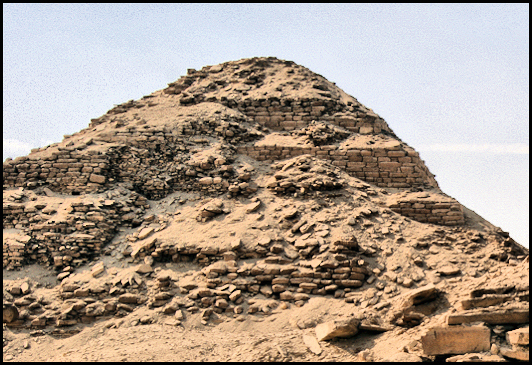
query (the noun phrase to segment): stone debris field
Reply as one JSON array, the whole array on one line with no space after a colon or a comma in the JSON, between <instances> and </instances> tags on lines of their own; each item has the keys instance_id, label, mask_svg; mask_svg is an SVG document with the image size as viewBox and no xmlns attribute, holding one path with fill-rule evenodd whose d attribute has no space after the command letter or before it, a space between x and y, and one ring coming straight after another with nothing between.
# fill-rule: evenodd
<instances>
[{"instance_id":1,"label":"stone debris field","mask_svg":"<svg viewBox=\"0 0 532 365\"><path fill-rule=\"evenodd\" d=\"M476 361L529 361L529 251L503 231L444 193L418 153L395 135L384 119L321 76L290 61L263 56L193 69L164 89L114 107L103 116L91 120L88 127L53 144L3 162L3 361L354 361L366 362Z\"/></svg>"}]
</instances>

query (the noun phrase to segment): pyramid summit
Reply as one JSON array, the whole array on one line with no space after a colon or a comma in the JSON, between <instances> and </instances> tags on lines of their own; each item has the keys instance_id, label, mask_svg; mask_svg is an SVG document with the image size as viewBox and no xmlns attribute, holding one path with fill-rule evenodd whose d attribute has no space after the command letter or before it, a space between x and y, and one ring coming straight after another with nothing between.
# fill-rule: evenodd
<instances>
[{"instance_id":1,"label":"pyramid summit","mask_svg":"<svg viewBox=\"0 0 532 365\"><path fill-rule=\"evenodd\" d=\"M381 187L406 188L425 185L437 188L437 183L416 152L398 139L383 119L324 78L292 62L269 58L253 58L204 68L199 71L189 69L187 75L172 83L165 89L144 97L138 101L131 101L117 106L101 117L92 120L88 128L65 138L62 143L35 150L27 157L20 157L4 166L4 185L12 187L33 187L49 185L52 190L73 194L104 191L110 183L131 181L137 190L150 197L161 197L176 189L172 185L184 180L193 184L195 176L183 177L175 170L185 168L184 160L192 155L185 146L203 136L207 139L203 143L221 143L236 148L237 153L255 157L259 161L276 160L307 154L329 160L350 174ZM43 161L64 163L73 162L72 155L86 154L102 163L102 167L80 166L80 171L68 170L66 165L51 166L51 171L33 170L21 175L29 161ZM143 166L133 162L139 148L147 150ZM165 168L155 169L151 157L156 155L157 163L164 163ZM139 175L136 169L148 170ZM164 148L165 154L157 153ZM230 150L218 151L228 154Z\"/></svg>"},{"instance_id":2,"label":"pyramid summit","mask_svg":"<svg viewBox=\"0 0 532 365\"><path fill-rule=\"evenodd\" d=\"M298 331L312 331L314 337L289 341L295 354L299 345L310 351L308 360L328 359L333 354L316 343L340 337L358 338L386 331L365 353L344 359L381 360L410 355L409 361L489 350L494 345L502 349L492 356L521 360L527 350L519 335L509 334L528 323L528 251L509 236L443 192L416 150L399 139L384 119L323 77L295 63L271 57L256 57L191 70L166 88L115 107L91 121L88 127L55 143L4 163L3 212L4 321L11 330L73 335L102 321L118 328L124 323L154 326L167 324L192 330L198 325L230 332L240 323L239 331L245 339L246 324L255 323L254 331L269 332L259 319L270 316L277 326L270 339L258 343L250 353L261 360L305 359L279 350L268 352L276 335L292 338L294 327L289 318L299 318L295 325ZM33 267L46 267L46 273L16 280L11 270ZM407 352L388 353L402 341L427 330ZM213 360L247 360L229 353ZM483 321L481 328L455 325ZM503 335L490 338L490 330Z\"/></svg>"}]
</instances>

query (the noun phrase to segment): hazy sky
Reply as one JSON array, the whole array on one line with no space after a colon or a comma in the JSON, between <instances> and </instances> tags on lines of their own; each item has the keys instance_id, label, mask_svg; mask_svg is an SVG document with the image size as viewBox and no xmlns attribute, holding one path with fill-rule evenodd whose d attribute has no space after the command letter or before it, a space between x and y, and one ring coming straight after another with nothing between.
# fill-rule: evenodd
<instances>
[{"instance_id":1,"label":"hazy sky","mask_svg":"<svg viewBox=\"0 0 532 365\"><path fill-rule=\"evenodd\" d=\"M29 154L30 149L61 141L63 137L87 127L91 119L105 114L113 105L140 98L164 87L186 73L186 69L257 56L271 56L296 62L325 77L383 117L398 136L418 151L444 191L497 226L509 232L516 241L529 247L529 4L150 4L3 4L3 158Z\"/></svg>"}]
</instances>

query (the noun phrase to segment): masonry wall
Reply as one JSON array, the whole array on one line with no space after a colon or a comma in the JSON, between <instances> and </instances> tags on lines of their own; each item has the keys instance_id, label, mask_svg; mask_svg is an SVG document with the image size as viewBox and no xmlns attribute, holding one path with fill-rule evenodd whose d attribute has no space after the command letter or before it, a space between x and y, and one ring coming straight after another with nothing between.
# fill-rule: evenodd
<instances>
[{"instance_id":1,"label":"masonry wall","mask_svg":"<svg viewBox=\"0 0 532 365\"><path fill-rule=\"evenodd\" d=\"M274 161L306 154L331 161L333 165L340 167L351 175L380 187L403 188L425 184L438 187L434 177L424 165L417 152L410 148L403 148L399 146L388 149L381 148L369 149L341 149L332 145L327 146L313 147L258 146L239 147L237 151L261 161Z\"/></svg>"},{"instance_id":2,"label":"masonry wall","mask_svg":"<svg viewBox=\"0 0 532 365\"><path fill-rule=\"evenodd\" d=\"M253 119L256 123L275 130L284 130L288 131L305 127L313 120L325 121L338 126L343 127L351 132L365 134L377 134L383 131L394 134L382 118L372 112L338 102L333 100L317 99L304 99L300 100L280 99L271 98L263 100L246 100L242 101L226 100L215 100L228 107L237 109L247 116Z\"/></svg>"},{"instance_id":3,"label":"masonry wall","mask_svg":"<svg viewBox=\"0 0 532 365\"><path fill-rule=\"evenodd\" d=\"M12 203L4 204L4 216L3 228L17 228L22 230L25 235L19 237L15 240L3 240L3 268L16 269L25 261L30 262L39 262L61 268L67 266L78 266L93 257L100 255L103 246L115 235L117 225L129 225L138 215L126 204L112 200L106 200L101 205L97 205L92 202L75 202L69 203L70 213L62 220L54 219L55 210L49 210L43 213L47 208L40 210L21 203ZM147 202L143 196L134 196L131 206L144 206Z\"/></svg>"},{"instance_id":4,"label":"masonry wall","mask_svg":"<svg viewBox=\"0 0 532 365\"><path fill-rule=\"evenodd\" d=\"M228 167L209 171L208 176L213 177L221 176L226 181L211 185L201 184L194 171L196 167L182 169L183 157L190 153L186 145L186 139L193 135L220 137L235 145L254 140L259 137L242 126L244 118L233 121L191 121L180 126L175 130L137 126L118 130L108 129L92 139L96 141L119 144L123 147L114 147L104 153L90 149L87 145L60 147L48 157L36 153L3 162L3 187L21 187L33 188L45 184L55 191L70 194L91 193L104 191L109 184L117 181L132 182L137 192L145 194L151 199L160 199L176 189L205 191L214 194L229 190L232 194L251 193L245 187L238 192L236 188L229 189L230 184L236 186L243 183L231 178L231 172ZM321 158L331 160L334 165L344 168L350 174L382 187L407 187L424 184L438 186L414 150L395 150L365 149L341 150L334 146L325 146L309 148L268 146L239 148L238 151L261 160L276 160L308 153ZM352 132L364 134L379 133L393 134L384 121L372 112L353 105L346 105L336 101L323 99L282 100L272 98L263 100L213 100L240 111L257 123L275 130L290 130L305 127L314 119L340 126ZM135 103L130 103L110 115L118 114L135 107ZM106 118L102 117L91 121L92 127ZM120 121L114 121L114 127L121 127ZM200 101L194 100L184 104L192 104Z\"/></svg>"},{"instance_id":5,"label":"masonry wall","mask_svg":"<svg viewBox=\"0 0 532 365\"><path fill-rule=\"evenodd\" d=\"M238 187L241 183L234 174L232 166L224 160L210 162L201 166L193 161L189 161L191 152L186 142L189 137L197 135L202 136L210 135L227 139L234 143L253 140L257 137L235 122L224 122L212 125L207 121L195 121L180 126L176 132L165 128L153 128L139 131L134 127L125 131L107 131L93 138L93 141L112 143L119 143L118 147L111 147L104 153L88 149L87 145L67 147L58 147L59 151L53 152L47 157L37 152L30 155L3 162L3 187L19 187L34 188L45 184L53 191L69 194L94 193L105 191L113 182L131 182L136 191L145 195L151 199L159 199L176 190L193 191L202 191L209 193L227 192L232 183L236 188L231 189L231 194L248 194L252 192L246 186ZM202 183L198 174L214 178L218 176L223 179L212 184Z\"/></svg>"},{"instance_id":6,"label":"masonry wall","mask_svg":"<svg viewBox=\"0 0 532 365\"><path fill-rule=\"evenodd\" d=\"M70 192L74 191L83 192L95 192L102 191L102 186L106 184L107 180L107 171L109 167L109 157L95 151L87 151L83 152L70 147L54 152L48 157L41 157L37 155L33 155L18 157L14 160L9 160L3 163L3 187L21 187L34 188L45 183L49 185L51 189L57 191Z\"/></svg>"},{"instance_id":7,"label":"masonry wall","mask_svg":"<svg viewBox=\"0 0 532 365\"><path fill-rule=\"evenodd\" d=\"M21 296L20 288L7 288L17 297L13 303L21 314L24 310L32 314L8 323L9 327L43 328L48 326L67 327L82 323L91 323L99 317L113 316L122 317L135 310L137 306L146 304L151 308L159 308L163 314L170 315L181 311L191 313L201 311L207 318L210 313L246 313L251 314L259 312L270 313L271 307L250 303L246 306L246 293L256 294L260 293L269 298L293 303L297 306L301 306L310 298L309 294L326 295L328 294L352 303L357 297L357 288L362 287L371 273L367 261L360 259L355 250L337 248L337 258L323 261L315 268L302 266L281 260L281 255L270 256L260 263L239 266L238 259L253 254L239 249L232 251L222 251L179 246L171 244L166 247L164 243L154 245L148 250L138 253L137 259L151 254L158 261L170 260L181 261L196 259L207 265L201 273L206 276L207 287L199 287L194 282L181 286L181 294L177 294L179 285L163 272L151 275L156 283L156 293L148 298L143 277L135 273L130 277L117 277L102 284L81 283L64 281L60 287L59 296L70 305L54 311L45 311L43 307L32 294ZM260 256L264 253L254 252Z\"/></svg>"},{"instance_id":8,"label":"masonry wall","mask_svg":"<svg viewBox=\"0 0 532 365\"><path fill-rule=\"evenodd\" d=\"M402 215L423 223L430 223L451 226L465 224L465 219L461 205L456 200L448 201L428 201L425 199L414 199L412 200L399 202L389 206L391 210Z\"/></svg>"}]
</instances>

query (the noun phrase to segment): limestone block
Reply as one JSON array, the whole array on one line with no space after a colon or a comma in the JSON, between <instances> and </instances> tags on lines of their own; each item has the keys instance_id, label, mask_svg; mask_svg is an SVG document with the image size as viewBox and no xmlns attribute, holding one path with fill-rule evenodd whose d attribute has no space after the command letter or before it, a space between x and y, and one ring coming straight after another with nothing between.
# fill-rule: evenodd
<instances>
[{"instance_id":1,"label":"limestone block","mask_svg":"<svg viewBox=\"0 0 532 365\"><path fill-rule=\"evenodd\" d=\"M337 283L345 287L359 287L363 285L363 282L359 280L355 280L346 279L342 280L341 280Z\"/></svg>"},{"instance_id":2,"label":"limestone block","mask_svg":"<svg viewBox=\"0 0 532 365\"><path fill-rule=\"evenodd\" d=\"M135 270L137 273L144 274L148 273L153 272L153 268L150 265L146 264L139 264ZM150 257L149 255L148 257Z\"/></svg>"},{"instance_id":3,"label":"limestone block","mask_svg":"<svg viewBox=\"0 0 532 365\"><path fill-rule=\"evenodd\" d=\"M106 180L106 177L101 175L93 174L91 174L88 181L100 184L104 184Z\"/></svg>"},{"instance_id":4,"label":"limestone block","mask_svg":"<svg viewBox=\"0 0 532 365\"><path fill-rule=\"evenodd\" d=\"M399 162L379 162L379 167L384 170L389 171L397 171L401 165Z\"/></svg>"},{"instance_id":5,"label":"limestone block","mask_svg":"<svg viewBox=\"0 0 532 365\"><path fill-rule=\"evenodd\" d=\"M465 310L477 307L486 307L502 303L508 301L514 300L514 295L510 294L488 294L478 298L466 299L461 302L463 310Z\"/></svg>"},{"instance_id":6,"label":"limestone block","mask_svg":"<svg viewBox=\"0 0 532 365\"><path fill-rule=\"evenodd\" d=\"M435 299L438 295L438 289L432 284L430 284L425 286L411 291L405 294L401 299L402 301L401 305L403 308L412 307L410 306L421 304L421 303Z\"/></svg>"},{"instance_id":7,"label":"limestone block","mask_svg":"<svg viewBox=\"0 0 532 365\"><path fill-rule=\"evenodd\" d=\"M480 321L491 324L521 323L529 323L529 309L510 309L508 310L501 310L486 312L474 311L470 311L466 313L456 314L450 314L447 320L448 325L476 322Z\"/></svg>"},{"instance_id":8,"label":"limestone block","mask_svg":"<svg viewBox=\"0 0 532 365\"><path fill-rule=\"evenodd\" d=\"M137 304L139 298L138 295L130 293L125 293L121 295L120 295L118 299L119 302L122 303L126 303Z\"/></svg>"},{"instance_id":9,"label":"limestone block","mask_svg":"<svg viewBox=\"0 0 532 365\"><path fill-rule=\"evenodd\" d=\"M475 352L489 351L491 346L490 341L490 328L483 326L468 327L456 326L451 327L439 327L429 330L425 335L421 337L422 348L426 355L461 354Z\"/></svg>"},{"instance_id":10,"label":"limestone block","mask_svg":"<svg viewBox=\"0 0 532 365\"><path fill-rule=\"evenodd\" d=\"M104 272L104 263L102 262L100 262L94 266L93 267L91 270L91 274L93 277L97 277L98 276L102 273Z\"/></svg>"},{"instance_id":11,"label":"limestone block","mask_svg":"<svg viewBox=\"0 0 532 365\"><path fill-rule=\"evenodd\" d=\"M280 298L280 300L286 301L290 301L294 299L294 296L292 292L288 291L285 291L279 294Z\"/></svg>"},{"instance_id":12,"label":"limestone block","mask_svg":"<svg viewBox=\"0 0 532 365\"><path fill-rule=\"evenodd\" d=\"M361 134L368 134L373 133L373 127L370 125L365 125L360 127L359 132Z\"/></svg>"},{"instance_id":13,"label":"limestone block","mask_svg":"<svg viewBox=\"0 0 532 365\"><path fill-rule=\"evenodd\" d=\"M529 348L527 347L523 347L519 346L512 349L501 347L500 352L500 354L506 357L523 361L529 361Z\"/></svg>"},{"instance_id":14,"label":"limestone block","mask_svg":"<svg viewBox=\"0 0 532 365\"><path fill-rule=\"evenodd\" d=\"M104 314L105 312L105 306L103 303L99 302L95 302L95 303L90 304L85 307L85 315L91 317L100 316Z\"/></svg>"},{"instance_id":15,"label":"limestone block","mask_svg":"<svg viewBox=\"0 0 532 365\"><path fill-rule=\"evenodd\" d=\"M494 354L478 353L471 353L467 354L459 355L449 357L444 361L448 362L486 362L507 362L504 358Z\"/></svg>"},{"instance_id":16,"label":"limestone block","mask_svg":"<svg viewBox=\"0 0 532 365\"><path fill-rule=\"evenodd\" d=\"M346 320L332 321L324 323L318 325L315 330L318 341L323 341L332 339L338 337L352 337L358 333L358 327L361 321L357 318L351 318Z\"/></svg>"},{"instance_id":17,"label":"limestone block","mask_svg":"<svg viewBox=\"0 0 532 365\"><path fill-rule=\"evenodd\" d=\"M146 238L151 234L153 233L154 229L153 227L147 227L143 229L139 232L138 239L141 240L142 240Z\"/></svg>"},{"instance_id":18,"label":"limestone block","mask_svg":"<svg viewBox=\"0 0 532 365\"><path fill-rule=\"evenodd\" d=\"M211 177L204 177L199 180L199 183L202 185L208 186L213 184L213 178Z\"/></svg>"},{"instance_id":19,"label":"limestone block","mask_svg":"<svg viewBox=\"0 0 532 365\"><path fill-rule=\"evenodd\" d=\"M14 306L10 305L6 305L3 309L3 322L6 323L10 323L18 319L19 313L18 314L18 309Z\"/></svg>"},{"instance_id":20,"label":"limestone block","mask_svg":"<svg viewBox=\"0 0 532 365\"><path fill-rule=\"evenodd\" d=\"M246 207L246 213L249 213L247 214L254 212L260 207L261 203L261 201L257 201L257 202L252 203Z\"/></svg>"},{"instance_id":21,"label":"limestone block","mask_svg":"<svg viewBox=\"0 0 532 365\"><path fill-rule=\"evenodd\" d=\"M30 291L30 287L28 282L25 282L21 284L20 288L22 292L23 295L25 295L29 293Z\"/></svg>"},{"instance_id":22,"label":"limestone block","mask_svg":"<svg viewBox=\"0 0 532 365\"><path fill-rule=\"evenodd\" d=\"M436 270L441 274L447 276L454 275L460 273L460 269L457 267L450 265L446 265Z\"/></svg>"},{"instance_id":23,"label":"limestone block","mask_svg":"<svg viewBox=\"0 0 532 365\"><path fill-rule=\"evenodd\" d=\"M320 347L319 343L314 336L308 335L303 335L303 340L304 342L307 346L310 351L317 355L320 355L322 351L321 347Z\"/></svg>"},{"instance_id":24,"label":"limestone block","mask_svg":"<svg viewBox=\"0 0 532 365\"><path fill-rule=\"evenodd\" d=\"M403 157L407 154L403 151L388 151L387 155L390 157Z\"/></svg>"},{"instance_id":25,"label":"limestone block","mask_svg":"<svg viewBox=\"0 0 532 365\"><path fill-rule=\"evenodd\" d=\"M513 345L529 345L529 327L525 327L527 328L520 328L506 333L506 338L508 342L509 343Z\"/></svg>"}]
</instances>

